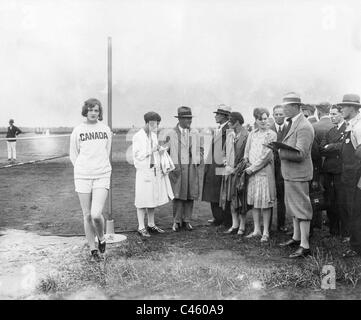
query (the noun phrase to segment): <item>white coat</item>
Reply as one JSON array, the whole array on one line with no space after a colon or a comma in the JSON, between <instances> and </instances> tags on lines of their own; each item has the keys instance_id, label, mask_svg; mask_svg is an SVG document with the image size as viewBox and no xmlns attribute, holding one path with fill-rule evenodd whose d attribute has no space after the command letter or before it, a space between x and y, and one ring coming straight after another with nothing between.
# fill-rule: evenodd
<instances>
[{"instance_id":1,"label":"white coat","mask_svg":"<svg viewBox=\"0 0 361 320\"><path fill-rule=\"evenodd\" d=\"M154 208L167 203L174 198L168 174L163 174L160 167L160 156L158 151L153 153L154 157L154 167L150 169L151 161L151 153L152 147L158 145L158 140L156 134L152 132L149 139L143 128L134 135L132 140L133 144L133 159L136 170L135 197L135 206L138 208Z\"/></svg>"}]
</instances>

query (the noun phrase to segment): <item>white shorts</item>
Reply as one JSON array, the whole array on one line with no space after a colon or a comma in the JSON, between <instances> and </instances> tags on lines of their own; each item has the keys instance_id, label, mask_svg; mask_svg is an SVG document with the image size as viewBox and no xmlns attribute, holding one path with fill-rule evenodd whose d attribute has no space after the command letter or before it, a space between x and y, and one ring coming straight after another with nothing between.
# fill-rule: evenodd
<instances>
[{"instance_id":1,"label":"white shorts","mask_svg":"<svg viewBox=\"0 0 361 320\"><path fill-rule=\"evenodd\" d=\"M93 189L102 188L109 190L110 186L110 177L104 177L106 178L90 179L76 179L74 180L75 186L75 191L81 193L91 193Z\"/></svg>"}]
</instances>

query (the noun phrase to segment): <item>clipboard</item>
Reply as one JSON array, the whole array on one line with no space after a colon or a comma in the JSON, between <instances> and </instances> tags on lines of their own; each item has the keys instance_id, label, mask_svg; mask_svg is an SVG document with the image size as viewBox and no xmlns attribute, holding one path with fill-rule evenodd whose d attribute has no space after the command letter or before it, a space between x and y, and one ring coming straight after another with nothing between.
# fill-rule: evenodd
<instances>
[{"instance_id":1,"label":"clipboard","mask_svg":"<svg viewBox=\"0 0 361 320\"><path fill-rule=\"evenodd\" d=\"M273 150L283 149L293 151L299 151L293 147L290 146L281 142L278 142L274 141L268 144L265 144L263 145Z\"/></svg>"}]
</instances>

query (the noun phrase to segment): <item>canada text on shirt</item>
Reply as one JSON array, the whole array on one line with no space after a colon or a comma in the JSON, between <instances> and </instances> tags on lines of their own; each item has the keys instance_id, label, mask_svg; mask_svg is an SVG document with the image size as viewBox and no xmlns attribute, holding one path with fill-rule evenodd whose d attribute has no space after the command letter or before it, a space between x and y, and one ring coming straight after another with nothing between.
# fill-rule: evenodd
<instances>
[{"instance_id":1,"label":"canada text on shirt","mask_svg":"<svg viewBox=\"0 0 361 320\"><path fill-rule=\"evenodd\" d=\"M106 132L89 132L87 133L80 133L80 140L83 141L91 140L104 139L108 139L108 136Z\"/></svg>"}]
</instances>

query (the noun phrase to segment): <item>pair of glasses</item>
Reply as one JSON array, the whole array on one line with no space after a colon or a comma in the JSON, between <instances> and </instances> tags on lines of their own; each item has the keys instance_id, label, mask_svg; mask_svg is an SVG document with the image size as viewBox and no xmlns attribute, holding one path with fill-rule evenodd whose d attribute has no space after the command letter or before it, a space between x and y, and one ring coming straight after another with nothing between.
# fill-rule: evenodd
<instances>
[{"instance_id":1,"label":"pair of glasses","mask_svg":"<svg viewBox=\"0 0 361 320\"><path fill-rule=\"evenodd\" d=\"M267 121L269 119L267 118L258 118L259 121Z\"/></svg>"}]
</instances>

